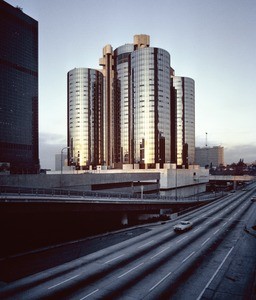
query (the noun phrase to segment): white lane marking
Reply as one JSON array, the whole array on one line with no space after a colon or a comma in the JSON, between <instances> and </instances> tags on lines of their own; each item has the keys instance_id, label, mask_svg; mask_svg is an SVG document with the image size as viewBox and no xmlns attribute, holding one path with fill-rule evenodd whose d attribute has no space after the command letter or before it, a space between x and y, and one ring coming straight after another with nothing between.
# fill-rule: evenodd
<instances>
[{"instance_id":1,"label":"white lane marking","mask_svg":"<svg viewBox=\"0 0 256 300\"><path fill-rule=\"evenodd\" d=\"M200 245L202 246L210 240L210 238L208 238Z\"/></svg>"},{"instance_id":2,"label":"white lane marking","mask_svg":"<svg viewBox=\"0 0 256 300\"><path fill-rule=\"evenodd\" d=\"M205 225L209 224L211 221L210 219L209 221L205 223Z\"/></svg>"},{"instance_id":3,"label":"white lane marking","mask_svg":"<svg viewBox=\"0 0 256 300\"><path fill-rule=\"evenodd\" d=\"M106 264L115 260L116 260L121 257L125 255L123 254L121 255L120 255L114 258L103 263L104 264Z\"/></svg>"},{"instance_id":4,"label":"white lane marking","mask_svg":"<svg viewBox=\"0 0 256 300\"><path fill-rule=\"evenodd\" d=\"M170 272L165 276L158 282L152 287L151 287L149 291L152 291L154 289L162 282L169 276L170 276L172 272Z\"/></svg>"},{"instance_id":5,"label":"white lane marking","mask_svg":"<svg viewBox=\"0 0 256 300\"><path fill-rule=\"evenodd\" d=\"M222 266L225 262L228 257L234 248L235 247L232 247L227 254L223 260L220 265L215 272L205 287L196 300L199 300L201 298L205 291L209 286Z\"/></svg>"},{"instance_id":6,"label":"white lane marking","mask_svg":"<svg viewBox=\"0 0 256 300\"><path fill-rule=\"evenodd\" d=\"M227 223L226 221L222 226L224 227Z\"/></svg>"},{"instance_id":7,"label":"white lane marking","mask_svg":"<svg viewBox=\"0 0 256 300\"><path fill-rule=\"evenodd\" d=\"M79 275L76 275L59 283L54 285L50 287L47 288L50 289L51 289L62 284L71 280L79 276L81 274L77 274Z\"/></svg>"},{"instance_id":8,"label":"white lane marking","mask_svg":"<svg viewBox=\"0 0 256 300\"><path fill-rule=\"evenodd\" d=\"M192 232L194 232L198 231L201 227L199 227Z\"/></svg>"},{"instance_id":9,"label":"white lane marking","mask_svg":"<svg viewBox=\"0 0 256 300\"><path fill-rule=\"evenodd\" d=\"M193 220L194 221L195 221L199 219L199 217L198 217Z\"/></svg>"},{"instance_id":10,"label":"white lane marking","mask_svg":"<svg viewBox=\"0 0 256 300\"><path fill-rule=\"evenodd\" d=\"M166 236L172 233L170 232L172 231L168 232L162 236Z\"/></svg>"},{"instance_id":11,"label":"white lane marking","mask_svg":"<svg viewBox=\"0 0 256 300\"><path fill-rule=\"evenodd\" d=\"M133 268L124 273L117 277L120 278L126 275L134 270L138 268L145 263L142 263Z\"/></svg>"},{"instance_id":12,"label":"white lane marking","mask_svg":"<svg viewBox=\"0 0 256 300\"><path fill-rule=\"evenodd\" d=\"M82 298L79 299L81 300L85 299L92 295L98 291L100 290L98 289L95 290L89 294L85 296Z\"/></svg>"},{"instance_id":13,"label":"white lane marking","mask_svg":"<svg viewBox=\"0 0 256 300\"><path fill-rule=\"evenodd\" d=\"M138 249L145 247L150 244L154 242L154 240L150 241L138 247Z\"/></svg>"},{"instance_id":14,"label":"white lane marking","mask_svg":"<svg viewBox=\"0 0 256 300\"><path fill-rule=\"evenodd\" d=\"M195 252L194 250L192 253L183 260L182 259L182 263L183 263L191 257Z\"/></svg>"},{"instance_id":15,"label":"white lane marking","mask_svg":"<svg viewBox=\"0 0 256 300\"><path fill-rule=\"evenodd\" d=\"M186 236L182 238L175 243L178 243L187 238L189 236Z\"/></svg>"},{"instance_id":16,"label":"white lane marking","mask_svg":"<svg viewBox=\"0 0 256 300\"><path fill-rule=\"evenodd\" d=\"M215 235L220 229L217 229L213 234Z\"/></svg>"},{"instance_id":17,"label":"white lane marking","mask_svg":"<svg viewBox=\"0 0 256 300\"><path fill-rule=\"evenodd\" d=\"M232 217L228 219L230 220L228 221L231 221Z\"/></svg>"},{"instance_id":18,"label":"white lane marking","mask_svg":"<svg viewBox=\"0 0 256 300\"><path fill-rule=\"evenodd\" d=\"M171 247L167 247L163 249L159 252L150 258L151 259L152 259L156 257Z\"/></svg>"}]
</instances>

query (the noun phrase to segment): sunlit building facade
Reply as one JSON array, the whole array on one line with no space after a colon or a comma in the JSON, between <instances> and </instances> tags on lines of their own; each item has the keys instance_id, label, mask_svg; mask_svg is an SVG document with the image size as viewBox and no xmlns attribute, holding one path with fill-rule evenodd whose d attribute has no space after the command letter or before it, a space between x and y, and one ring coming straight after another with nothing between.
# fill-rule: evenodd
<instances>
[{"instance_id":1,"label":"sunlit building facade","mask_svg":"<svg viewBox=\"0 0 256 300\"><path fill-rule=\"evenodd\" d=\"M104 155L104 165L112 167L114 163L116 154L115 155L116 143L117 145L116 139L117 137L115 124L118 117L118 111L117 111L114 99L114 88L113 90L114 82L114 55L113 50L111 45L106 45L103 49L103 55L99 62L100 66L102 66L102 73L104 76L104 91L103 114L103 133L104 131L103 139L104 151L103 149Z\"/></svg>"},{"instance_id":2,"label":"sunlit building facade","mask_svg":"<svg viewBox=\"0 0 256 300\"><path fill-rule=\"evenodd\" d=\"M125 164L129 164L132 160L131 141L132 107L131 103L130 90L129 62L129 58L132 51L134 51L134 44L126 44L119 47L114 51L114 57L115 61L114 66L115 73L114 88L115 101L116 111L116 137L115 158L115 162L120 162Z\"/></svg>"},{"instance_id":3,"label":"sunlit building facade","mask_svg":"<svg viewBox=\"0 0 256 300\"><path fill-rule=\"evenodd\" d=\"M116 143L115 152L115 162L123 164L138 164L142 168L154 168L157 163L162 164L170 161L170 78L169 74L170 70L170 56L168 52L162 49L154 48L150 47L150 37L147 35L135 35L133 44L126 44L115 49L114 54L114 94L113 98L116 116L114 125L116 130L115 138Z\"/></svg>"},{"instance_id":4,"label":"sunlit building facade","mask_svg":"<svg viewBox=\"0 0 256 300\"><path fill-rule=\"evenodd\" d=\"M24 13L21 9L15 8L4 1L0 1L0 163L9 164L11 173L38 173L40 168L39 163L38 138L38 22Z\"/></svg>"},{"instance_id":5,"label":"sunlit building facade","mask_svg":"<svg viewBox=\"0 0 256 300\"><path fill-rule=\"evenodd\" d=\"M89 69L74 69L68 73L68 84L69 130L68 135L69 156L79 166L86 166L100 164L108 168L119 168L127 164L126 168L154 168L163 167L164 163L174 163L187 166L195 162L195 103L194 80L190 78L174 76L174 71L171 67L171 56L166 50L150 46L150 38L147 34L134 35L133 43L123 45L113 50L111 45L106 45L103 49L103 54L99 61L102 70L98 71ZM93 84L97 89L97 97L84 88ZM80 118L85 106L91 113Z\"/></svg>"},{"instance_id":6,"label":"sunlit building facade","mask_svg":"<svg viewBox=\"0 0 256 300\"><path fill-rule=\"evenodd\" d=\"M131 53L130 60L131 88L130 86L131 100L131 104L133 108L132 131L132 137L133 145L132 149L133 155L133 163L137 163L146 168L155 168L157 163L162 164L170 161L170 102L170 56L168 52L162 49L149 47L145 47L137 50Z\"/></svg>"},{"instance_id":7,"label":"sunlit building facade","mask_svg":"<svg viewBox=\"0 0 256 300\"><path fill-rule=\"evenodd\" d=\"M175 101L175 105L173 105L173 111L174 119L172 123L173 128L172 133L172 157L175 159L172 162L176 163L181 166L182 165L186 166L195 163L195 84L193 79L186 77L175 76L171 76L173 101Z\"/></svg>"},{"instance_id":8,"label":"sunlit building facade","mask_svg":"<svg viewBox=\"0 0 256 300\"><path fill-rule=\"evenodd\" d=\"M68 72L67 76L68 96L67 102L68 110L68 150L69 164L73 164L79 169L86 169L90 166L95 166L103 163L103 81L103 77L102 73L96 70L85 68L76 68Z\"/></svg>"}]
</instances>

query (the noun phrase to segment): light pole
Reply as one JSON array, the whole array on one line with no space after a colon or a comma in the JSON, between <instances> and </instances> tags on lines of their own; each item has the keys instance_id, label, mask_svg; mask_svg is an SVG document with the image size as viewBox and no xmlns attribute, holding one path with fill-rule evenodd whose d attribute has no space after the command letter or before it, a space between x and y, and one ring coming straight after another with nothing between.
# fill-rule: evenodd
<instances>
[{"instance_id":1,"label":"light pole","mask_svg":"<svg viewBox=\"0 0 256 300\"><path fill-rule=\"evenodd\" d=\"M176 163L176 168L175 181L175 199L177 202L177 165Z\"/></svg>"},{"instance_id":2,"label":"light pole","mask_svg":"<svg viewBox=\"0 0 256 300\"><path fill-rule=\"evenodd\" d=\"M60 185L62 188L62 180L63 166L63 152L65 149L69 149L71 147L67 146L69 147L65 147L61 149L61 168L60 181Z\"/></svg>"}]
</instances>

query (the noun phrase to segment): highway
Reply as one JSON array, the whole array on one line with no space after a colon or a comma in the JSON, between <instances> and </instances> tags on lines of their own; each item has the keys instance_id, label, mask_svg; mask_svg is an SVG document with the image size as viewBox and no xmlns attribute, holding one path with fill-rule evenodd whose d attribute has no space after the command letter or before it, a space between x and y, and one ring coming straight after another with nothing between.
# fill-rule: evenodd
<instances>
[{"instance_id":1,"label":"highway","mask_svg":"<svg viewBox=\"0 0 256 300\"><path fill-rule=\"evenodd\" d=\"M175 220L156 224L147 225L148 231L140 235L82 257L72 261L10 283L0 289L0 299L126 299L227 299L233 297L237 299L252 299L253 288L256 260L255 252L256 246L256 232L251 227L256 225L256 202L249 201L256 192L255 183L246 191L238 191L187 214ZM179 234L173 232L173 225L177 223L182 219L192 221L194 225L192 230Z\"/></svg>"}]
</instances>

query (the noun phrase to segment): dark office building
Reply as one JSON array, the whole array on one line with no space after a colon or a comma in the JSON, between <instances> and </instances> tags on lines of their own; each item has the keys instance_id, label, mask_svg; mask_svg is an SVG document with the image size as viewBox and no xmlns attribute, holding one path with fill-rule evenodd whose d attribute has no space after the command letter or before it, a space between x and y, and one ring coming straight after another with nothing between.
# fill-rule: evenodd
<instances>
[{"instance_id":1,"label":"dark office building","mask_svg":"<svg viewBox=\"0 0 256 300\"><path fill-rule=\"evenodd\" d=\"M0 163L9 164L11 173L37 173L39 169L38 144L38 22L27 15L19 8L14 7L1 0L0 1Z\"/></svg>"}]
</instances>

